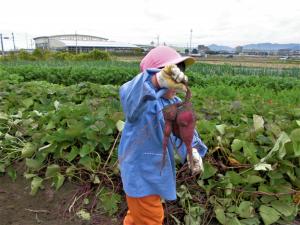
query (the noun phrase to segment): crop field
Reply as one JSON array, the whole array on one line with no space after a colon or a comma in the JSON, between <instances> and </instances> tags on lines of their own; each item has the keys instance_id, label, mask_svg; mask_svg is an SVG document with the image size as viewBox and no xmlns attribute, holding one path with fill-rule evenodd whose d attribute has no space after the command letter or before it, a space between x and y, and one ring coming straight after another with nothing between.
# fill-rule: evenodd
<instances>
[{"instance_id":1,"label":"crop field","mask_svg":"<svg viewBox=\"0 0 300 225\"><path fill-rule=\"evenodd\" d=\"M198 118L197 129L202 139L209 149L208 153L204 159L204 173L199 177L191 177L186 164L177 163L177 201L165 202L165 224L205 225L210 223L227 225L296 224L299 211L300 194L300 64L285 66L264 66L257 64L249 66L240 64L212 64L204 62L198 62L186 71L192 91L192 101ZM119 225L126 211L125 198L118 170L117 149L124 119L118 95L119 86L139 73L139 63L135 61L57 61L14 61L0 62L0 175L7 176L14 182L25 177L30 187L32 198L44 191L49 183L52 190L59 192L66 185L73 183L80 185L75 194L69 196L60 214L67 218L77 217L88 221L92 224L99 219L96 215L100 211Z\"/></svg>"}]
</instances>

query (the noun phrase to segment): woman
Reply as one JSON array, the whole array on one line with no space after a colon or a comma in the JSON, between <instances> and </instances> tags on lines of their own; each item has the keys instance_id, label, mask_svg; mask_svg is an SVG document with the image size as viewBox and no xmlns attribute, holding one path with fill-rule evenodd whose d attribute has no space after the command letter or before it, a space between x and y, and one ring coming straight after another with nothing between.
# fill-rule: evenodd
<instances>
[{"instance_id":1,"label":"woman","mask_svg":"<svg viewBox=\"0 0 300 225\"><path fill-rule=\"evenodd\" d=\"M130 81L122 85L120 89L120 97L126 120L118 151L118 155L122 180L128 206L129 209L124 220L124 225L161 225L163 222L164 214L161 199L172 200L176 200L176 178L173 146L171 141L169 141L165 165L161 171L162 155L163 151L162 146L164 122L162 110L165 106L182 101L176 95L177 91L186 91L186 87L181 83L188 80L184 73L185 67L194 63L194 59L190 57L183 57L173 49L165 46L160 46L151 50L143 59L140 64L141 73ZM192 145L193 149L195 167L191 168L193 173L199 173L203 169L201 156L202 157L206 154L207 148L202 142L196 131L195 131ZM183 163L188 155L184 144L177 150ZM178 145L180 141L171 135L170 139Z\"/></svg>"}]
</instances>

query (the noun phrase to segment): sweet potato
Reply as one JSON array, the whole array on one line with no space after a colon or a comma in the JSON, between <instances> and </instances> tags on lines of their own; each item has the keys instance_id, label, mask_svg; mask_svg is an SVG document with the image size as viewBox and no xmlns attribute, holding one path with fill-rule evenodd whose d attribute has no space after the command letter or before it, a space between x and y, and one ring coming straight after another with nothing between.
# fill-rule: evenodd
<instances>
[{"instance_id":1,"label":"sweet potato","mask_svg":"<svg viewBox=\"0 0 300 225\"><path fill-rule=\"evenodd\" d=\"M179 106L176 119L176 123L178 127L179 132L175 130L174 135L181 139L182 141L186 146L189 157L191 167L193 167L192 148L192 144L196 123L196 119L193 109L192 111L191 103L188 102L188 103L183 104L180 108ZM175 133L179 133L179 136Z\"/></svg>"},{"instance_id":2,"label":"sweet potato","mask_svg":"<svg viewBox=\"0 0 300 225\"><path fill-rule=\"evenodd\" d=\"M163 154L162 165L161 169L164 167L165 163L165 159L167 146L168 140L171 134L172 130L172 126L173 122L176 118L177 110L177 104L173 104L168 106L163 109L163 114L165 122L164 132L163 145Z\"/></svg>"},{"instance_id":3,"label":"sweet potato","mask_svg":"<svg viewBox=\"0 0 300 225\"><path fill-rule=\"evenodd\" d=\"M187 86L187 90L185 101L181 103L173 104L168 106L163 109L163 113L165 121L164 135L163 142L163 155L161 171L165 164L166 151L167 147L168 140L172 132L174 136L179 138L186 146L189 156L190 163L193 168L192 149L192 143L196 121L196 117L194 112L190 101L191 95L190 89ZM181 143L178 148L181 147Z\"/></svg>"}]
</instances>

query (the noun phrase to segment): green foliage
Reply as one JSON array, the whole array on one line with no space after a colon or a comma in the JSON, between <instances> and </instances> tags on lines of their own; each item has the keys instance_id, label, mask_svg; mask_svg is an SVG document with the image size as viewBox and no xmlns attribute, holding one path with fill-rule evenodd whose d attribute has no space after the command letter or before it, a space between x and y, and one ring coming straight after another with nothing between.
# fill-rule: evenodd
<instances>
[{"instance_id":1,"label":"green foliage","mask_svg":"<svg viewBox=\"0 0 300 225\"><path fill-rule=\"evenodd\" d=\"M88 59L93 60L104 60L106 61L110 60L110 56L109 52L102 51L98 50L94 50L88 53Z\"/></svg>"},{"instance_id":2,"label":"green foliage","mask_svg":"<svg viewBox=\"0 0 300 225\"><path fill-rule=\"evenodd\" d=\"M97 195L100 201L98 205L98 207L104 209L107 214L111 216L115 214L118 210L118 205L121 201L121 196L106 188L102 188Z\"/></svg>"},{"instance_id":3,"label":"green foliage","mask_svg":"<svg viewBox=\"0 0 300 225\"><path fill-rule=\"evenodd\" d=\"M35 60L35 57L31 54L29 53L25 50L22 49L18 52L17 57L18 59L23 60Z\"/></svg>"},{"instance_id":4,"label":"green foliage","mask_svg":"<svg viewBox=\"0 0 300 225\"><path fill-rule=\"evenodd\" d=\"M86 53L81 53L77 54L66 52L51 52L51 51L38 48L37 48L31 53L27 52L27 51L22 49L18 52L17 53L11 52L6 56L2 58L1 57L1 61L8 62L13 62L17 60L26 61L36 61L40 62L43 61L58 60L79 61L83 61L96 60L107 61L111 60L111 56L109 52L97 50L94 50L90 52Z\"/></svg>"},{"instance_id":5,"label":"green foliage","mask_svg":"<svg viewBox=\"0 0 300 225\"><path fill-rule=\"evenodd\" d=\"M0 64L0 69L9 74L15 74L24 77L24 81L39 80L45 80L52 83L70 85L85 81L89 81L94 83L120 85L131 79L140 72L138 63L134 62L113 62L109 61L110 58L107 52L102 52L95 50L89 53L81 53L76 55L63 52L50 53L54 55L47 58L53 58L57 57L67 61L48 61L44 62L40 61L30 63L26 62L4 62ZM267 73L263 75L247 73L238 73L233 76L220 70L218 74L209 70L202 74L198 70L206 65L201 64L197 64L187 71L191 86L198 88L211 89L231 98L233 97L231 91L228 86L235 89L248 89L263 88L268 90L271 99L274 92L280 92L283 90L294 90L300 88L300 82L299 77L300 73L300 69L286 69L285 76L281 75L282 70L275 71L272 68L272 73ZM95 61L94 58L98 58L101 60ZM264 70L268 71L269 69Z\"/></svg>"}]
</instances>

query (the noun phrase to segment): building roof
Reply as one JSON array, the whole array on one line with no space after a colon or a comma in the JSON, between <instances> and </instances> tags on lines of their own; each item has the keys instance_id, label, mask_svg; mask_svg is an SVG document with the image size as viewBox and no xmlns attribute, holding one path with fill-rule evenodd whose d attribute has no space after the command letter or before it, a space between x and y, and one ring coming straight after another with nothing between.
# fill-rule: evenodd
<instances>
[{"instance_id":1,"label":"building roof","mask_svg":"<svg viewBox=\"0 0 300 225\"><path fill-rule=\"evenodd\" d=\"M61 42L66 46L71 47L103 47L128 48L139 48L137 45L126 43L110 41L77 41L77 44L76 41L66 40L58 40Z\"/></svg>"},{"instance_id":2,"label":"building roof","mask_svg":"<svg viewBox=\"0 0 300 225\"><path fill-rule=\"evenodd\" d=\"M84 37L89 37L101 39L108 40L107 38L99 37L90 35L76 34L65 34L61 35L57 35L45 36L41 36L33 38L34 40L42 38L54 38L58 37L71 36L75 36L75 35L79 37L79 36Z\"/></svg>"}]
</instances>

